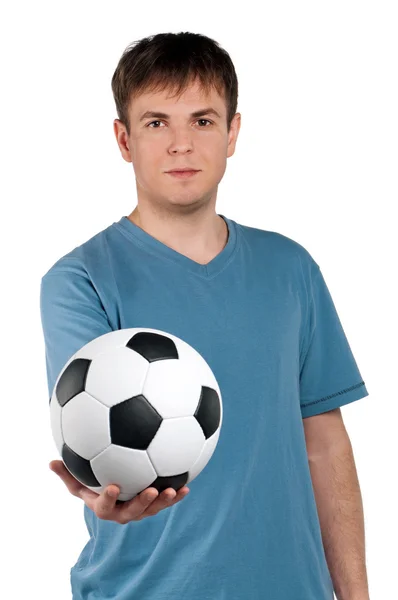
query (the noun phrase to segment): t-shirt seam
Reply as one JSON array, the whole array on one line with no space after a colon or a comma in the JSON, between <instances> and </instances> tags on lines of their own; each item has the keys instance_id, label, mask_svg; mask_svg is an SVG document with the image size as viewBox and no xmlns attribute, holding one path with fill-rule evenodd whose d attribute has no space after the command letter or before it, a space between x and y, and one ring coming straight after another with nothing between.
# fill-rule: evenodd
<instances>
[{"instance_id":1,"label":"t-shirt seam","mask_svg":"<svg viewBox=\"0 0 398 600\"><path fill-rule=\"evenodd\" d=\"M123 304L121 298L121 296L112 265L111 255L108 240L106 234L105 236L105 242L107 257L108 259L109 269L111 272L115 290L115 294L117 297L116 307L118 306L120 307L119 320L119 326L120 324L122 315L121 314Z\"/></svg>"},{"instance_id":2,"label":"t-shirt seam","mask_svg":"<svg viewBox=\"0 0 398 600\"><path fill-rule=\"evenodd\" d=\"M161 257L170 263L179 267L186 270L186 267L177 261L167 256L160 252L157 252L132 235L130 236L119 223L115 223L115 225L120 232L130 241L134 243L146 252L159 259L159 254L161 254ZM232 251L230 256L223 267L212 275L203 275L188 268L189 273L207 281L212 279L223 272L225 268L229 265L231 261L235 256L240 246L240 240L236 231L235 233L236 237L235 242L235 246Z\"/></svg>"},{"instance_id":3,"label":"t-shirt seam","mask_svg":"<svg viewBox=\"0 0 398 600\"><path fill-rule=\"evenodd\" d=\"M303 288L304 288L307 300L306 305L306 311L305 320L302 339L303 345L304 343L305 335L306 329L307 331L309 317L312 298L310 299L307 285L304 274L302 262L300 254L296 250L296 255L299 261ZM300 348L299 355L301 354L302 348ZM303 361L304 362L304 356Z\"/></svg>"},{"instance_id":4,"label":"t-shirt seam","mask_svg":"<svg viewBox=\"0 0 398 600\"><path fill-rule=\"evenodd\" d=\"M308 331L310 317L312 308L314 304L314 296L313 291L317 280L321 271L320 270L319 265L317 265L317 269L315 277L313 278L310 272L310 289L308 292L307 283L305 280L305 278L302 264L300 255L298 254L304 287L306 291L307 299L307 312L306 316L304 334L303 339L305 336L305 332ZM302 359L302 365L304 365L307 356L310 348L315 330L315 326L312 334L305 349L303 349L305 352Z\"/></svg>"},{"instance_id":5,"label":"t-shirt seam","mask_svg":"<svg viewBox=\"0 0 398 600\"><path fill-rule=\"evenodd\" d=\"M77 270L70 270L62 268L62 263L65 261L70 261L75 263L78 262L80 268L82 268L87 276L88 278L88 273L84 266L84 264L75 257L68 256L64 256L51 267L46 271L42 278L43 279L48 276L55 275L63 273L72 272L77 275L83 278L87 278L82 273L78 272L77 267L74 268Z\"/></svg>"},{"instance_id":6,"label":"t-shirt seam","mask_svg":"<svg viewBox=\"0 0 398 600\"><path fill-rule=\"evenodd\" d=\"M301 408L303 408L317 404L325 401L335 397L339 395L342 395L360 387L366 383L362 380L361 382L355 385L330 395L329 395L317 400L305 403L301 403Z\"/></svg>"},{"instance_id":7,"label":"t-shirt seam","mask_svg":"<svg viewBox=\"0 0 398 600\"><path fill-rule=\"evenodd\" d=\"M50 277L67 273L72 273L75 275L91 282L91 280L88 276L88 273L87 276L86 276L73 270L74 271L65 268L61 268L57 267L57 269L52 271L48 271L45 275L42 276L42 280L43 279Z\"/></svg>"},{"instance_id":8,"label":"t-shirt seam","mask_svg":"<svg viewBox=\"0 0 398 600\"><path fill-rule=\"evenodd\" d=\"M45 278L73 273L73 275L80 277L90 284L98 300L103 311L109 326L113 329L110 318L109 314L93 281L84 267L85 275L74 270L64 269L66 268L60 268L57 266L56 270L52 271L48 271L43 275L42 280L46 279ZM66 260L75 261L76 259L72 257L63 257L62 260Z\"/></svg>"}]
</instances>

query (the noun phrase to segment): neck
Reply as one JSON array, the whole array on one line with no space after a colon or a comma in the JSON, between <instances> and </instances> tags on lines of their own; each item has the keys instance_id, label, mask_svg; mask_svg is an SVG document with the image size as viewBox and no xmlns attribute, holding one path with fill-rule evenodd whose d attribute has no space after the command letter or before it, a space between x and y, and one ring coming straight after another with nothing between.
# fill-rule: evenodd
<instances>
[{"instance_id":1,"label":"neck","mask_svg":"<svg viewBox=\"0 0 398 600\"><path fill-rule=\"evenodd\" d=\"M137 205L132 213L128 216L129 220L158 240L176 251L201 264L206 264L222 251L228 241L228 228L223 218L214 211L205 211L187 215L171 215L167 218L158 215L153 211L144 209Z\"/></svg>"}]
</instances>

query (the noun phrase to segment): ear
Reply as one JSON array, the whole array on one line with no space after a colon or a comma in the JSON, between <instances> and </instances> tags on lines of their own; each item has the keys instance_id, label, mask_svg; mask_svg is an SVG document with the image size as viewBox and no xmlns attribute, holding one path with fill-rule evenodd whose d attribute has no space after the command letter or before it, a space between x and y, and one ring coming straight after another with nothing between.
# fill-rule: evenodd
<instances>
[{"instance_id":1,"label":"ear","mask_svg":"<svg viewBox=\"0 0 398 600\"><path fill-rule=\"evenodd\" d=\"M129 146L129 140L126 127L123 122L118 119L114 119L113 125L115 136L122 156L126 162L132 162Z\"/></svg>"}]
</instances>

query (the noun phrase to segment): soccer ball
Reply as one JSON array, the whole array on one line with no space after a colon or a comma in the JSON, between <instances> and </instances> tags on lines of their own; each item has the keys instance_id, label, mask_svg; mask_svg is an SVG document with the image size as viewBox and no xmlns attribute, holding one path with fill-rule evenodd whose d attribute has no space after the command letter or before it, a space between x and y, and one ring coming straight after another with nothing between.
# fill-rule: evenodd
<instances>
[{"instance_id":1,"label":"soccer ball","mask_svg":"<svg viewBox=\"0 0 398 600\"><path fill-rule=\"evenodd\" d=\"M221 392L215 376L204 358L191 346L178 337L157 329L129 328L110 332L96 338L84 346L68 360L57 378L50 401L50 421L54 441L65 465L72 475L91 490L100 493L107 485L116 484L120 489L118 500L126 502L148 487L155 487L160 492L171 486L176 491L196 478L210 460L218 442L223 416Z\"/></svg>"}]
</instances>

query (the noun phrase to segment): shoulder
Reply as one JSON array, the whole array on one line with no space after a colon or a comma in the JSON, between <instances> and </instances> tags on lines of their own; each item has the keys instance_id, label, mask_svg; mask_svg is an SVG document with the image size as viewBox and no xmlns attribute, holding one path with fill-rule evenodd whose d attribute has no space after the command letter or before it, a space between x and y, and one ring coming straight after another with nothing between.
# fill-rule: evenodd
<instances>
[{"instance_id":1,"label":"shoulder","mask_svg":"<svg viewBox=\"0 0 398 600\"><path fill-rule=\"evenodd\" d=\"M295 264L302 272L305 279L309 276L313 276L320 268L313 255L303 244L292 238L279 232L253 227L239 223L235 223L240 232L243 243L262 255L266 252L266 255L271 257L277 261L279 265Z\"/></svg>"},{"instance_id":2,"label":"shoulder","mask_svg":"<svg viewBox=\"0 0 398 600\"><path fill-rule=\"evenodd\" d=\"M107 258L107 251L108 239L113 226L111 225L97 233L59 258L54 262L47 269L42 276L43 279L59 274L68 275L66 274L79 275L88 278L96 269L96 265L105 265Z\"/></svg>"}]
</instances>

